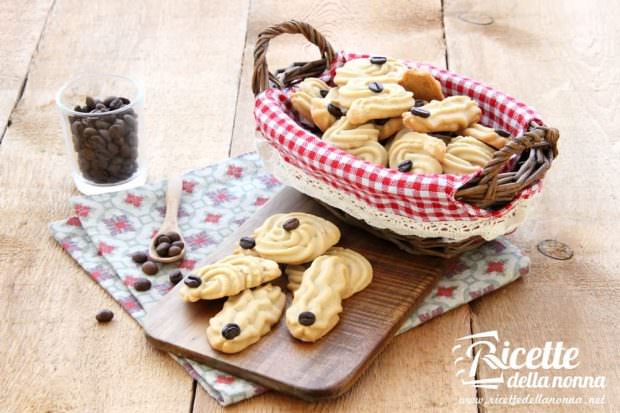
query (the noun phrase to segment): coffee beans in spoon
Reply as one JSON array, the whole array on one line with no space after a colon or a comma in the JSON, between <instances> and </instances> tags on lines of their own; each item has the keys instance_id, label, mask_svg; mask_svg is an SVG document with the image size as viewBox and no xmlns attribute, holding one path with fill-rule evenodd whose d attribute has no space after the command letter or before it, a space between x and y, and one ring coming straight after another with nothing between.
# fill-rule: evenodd
<instances>
[{"instance_id":1,"label":"coffee beans in spoon","mask_svg":"<svg viewBox=\"0 0 620 413\"><path fill-rule=\"evenodd\" d=\"M184 243L180 239L180 235L175 232L168 232L168 233L159 235L155 241L155 250L159 257L165 258L178 256L182 251L184 247Z\"/></svg>"},{"instance_id":2,"label":"coffee beans in spoon","mask_svg":"<svg viewBox=\"0 0 620 413\"><path fill-rule=\"evenodd\" d=\"M78 166L84 177L93 182L100 184L118 183L128 179L135 173L138 167L138 116L132 108L122 109L130 104L130 100L124 97L110 96L102 100L87 95L84 105L74 106L74 111L80 114L68 117L74 149L77 155Z\"/></svg>"}]
</instances>

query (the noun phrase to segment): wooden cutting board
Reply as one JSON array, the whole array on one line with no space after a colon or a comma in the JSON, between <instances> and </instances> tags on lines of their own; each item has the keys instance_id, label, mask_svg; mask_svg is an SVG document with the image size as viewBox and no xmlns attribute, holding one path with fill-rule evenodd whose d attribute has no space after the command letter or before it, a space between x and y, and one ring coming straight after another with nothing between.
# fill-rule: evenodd
<instances>
[{"instance_id":1,"label":"wooden cutting board","mask_svg":"<svg viewBox=\"0 0 620 413\"><path fill-rule=\"evenodd\" d=\"M287 187L265 205L202 263L210 263L229 254L242 236L251 234L266 218L275 213L296 211L312 213L327 218L338 225L342 233L342 239L338 245L356 250L368 258L374 269L374 280L365 290L344 301L340 322L329 334L316 343L302 343L289 334L283 317L273 329L257 343L238 354L229 355L212 350L206 338L206 330L210 317L220 311L224 300L187 303L180 298L177 286L149 311L145 324L146 337L158 348L202 362L207 365L276 390L308 400L315 400L339 396L350 388L372 361L388 343L401 325L431 289L439 278L443 261L435 258L407 255L388 242L377 238L361 230L342 223L312 199ZM287 282L284 276L274 282L284 288ZM291 298L287 293L287 306Z\"/></svg>"}]
</instances>

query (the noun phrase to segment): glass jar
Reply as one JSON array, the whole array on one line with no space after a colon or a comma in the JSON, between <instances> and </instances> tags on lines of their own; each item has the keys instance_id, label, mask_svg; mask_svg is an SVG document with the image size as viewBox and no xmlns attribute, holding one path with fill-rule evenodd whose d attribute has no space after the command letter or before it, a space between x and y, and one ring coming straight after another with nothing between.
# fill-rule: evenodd
<instances>
[{"instance_id":1,"label":"glass jar","mask_svg":"<svg viewBox=\"0 0 620 413\"><path fill-rule=\"evenodd\" d=\"M71 160L74 181L79 191L88 195L132 188L145 183L147 174L142 148L144 123L143 114L144 93L142 89L134 80L122 76L102 74L89 74L80 76L70 81L59 90L56 100L61 115L67 153Z\"/></svg>"}]
</instances>

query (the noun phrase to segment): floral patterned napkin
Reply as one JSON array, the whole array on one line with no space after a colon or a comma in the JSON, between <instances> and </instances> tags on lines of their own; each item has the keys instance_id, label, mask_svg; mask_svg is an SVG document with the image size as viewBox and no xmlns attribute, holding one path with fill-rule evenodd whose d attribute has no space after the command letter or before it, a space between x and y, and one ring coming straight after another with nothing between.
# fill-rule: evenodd
<instances>
[{"instance_id":1,"label":"floral patterned napkin","mask_svg":"<svg viewBox=\"0 0 620 413\"><path fill-rule=\"evenodd\" d=\"M51 223L50 229L55 239L85 270L107 292L140 324L149 308L171 289L167 274L178 268L185 272L189 271L281 188L280 183L263 170L261 162L256 153L249 153L184 175L179 224L186 241L186 256L181 262L162 266L158 274L150 277L153 287L147 292L136 291L132 286L136 278L145 276L131 258L132 253L145 250L151 237L162 222L165 211L165 183L161 182L126 191L86 197L77 197L71 200L76 215L64 220ZM464 255L449 268L443 278L422 304L400 329L401 333L446 312L503 286L529 271L529 259L515 246L505 239L498 239ZM260 386L232 376L191 360L171 355L212 396L224 406L249 398L266 390Z\"/></svg>"}]
</instances>

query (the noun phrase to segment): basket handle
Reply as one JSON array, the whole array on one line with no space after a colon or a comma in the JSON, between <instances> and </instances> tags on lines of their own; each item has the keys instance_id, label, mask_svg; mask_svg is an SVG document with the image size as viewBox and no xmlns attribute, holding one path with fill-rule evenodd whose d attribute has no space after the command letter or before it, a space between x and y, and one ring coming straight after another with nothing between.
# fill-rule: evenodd
<instances>
[{"instance_id":1,"label":"basket handle","mask_svg":"<svg viewBox=\"0 0 620 413\"><path fill-rule=\"evenodd\" d=\"M533 124L527 132L520 136L512 139L500 150L496 152L494 156L486 165L479 176L457 191L456 198L463 201L475 204L484 208L504 204L513 198L516 186L520 189L527 187L542 178L551 165L552 160L558 155L557 143L559 139L559 131L555 128L537 125ZM514 154L520 156L529 149L529 155L515 171L502 173ZM510 199L502 196L504 190Z\"/></svg>"},{"instance_id":2,"label":"basket handle","mask_svg":"<svg viewBox=\"0 0 620 413\"><path fill-rule=\"evenodd\" d=\"M295 20L291 20L271 26L259 33L256 43L254 53L254 69L252 81L252 89L255 95L270 87L275 87L280 88L288 86L298 80L306 77L317 76L323 72L334 59L335 53L332 47L325 37L317 30L307 23ZM310 62L299 62L295 63L286 69L278 71L275 75L269 72L266 57L269 41L281 34L301 34L310 42L319 48L322 58L318 60Z\"/></svg>"}]
</instances>

